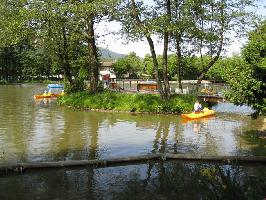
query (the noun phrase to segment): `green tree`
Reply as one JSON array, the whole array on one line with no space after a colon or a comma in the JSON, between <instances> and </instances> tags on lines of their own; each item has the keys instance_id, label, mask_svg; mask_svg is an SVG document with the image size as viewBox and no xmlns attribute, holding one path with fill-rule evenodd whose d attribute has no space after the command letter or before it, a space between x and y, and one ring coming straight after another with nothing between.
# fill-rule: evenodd
<instances>
[{"instance_id":1,"label":"green tree","mask_svg":"<svg viewBox=\"0 0 266 200\"><path fill-rule=\"evenodd\" d=\"M153 61L150 55L148 54L146 54L143 60L143 66L142 73L149 75L151 78L154 78L154 74Z\"/></svg>"},{"instance_id":2,"label":"green tree","mask_svg":"<svg viewBox=\"0 0 266 200\"><path fill-rule=\"evenodd\" d=\"M136 78L140 75L142 67L142 62L141 58L136 55L136 53L132 52L122 58L118 59L114 65L114 70L117 76L120 78L125 77L123 76L128 75L130 79L131 78Z\"/></svg>"},{"instance_id":3,"label":"green tree","mask_svg":"<svg viewBox=\"0 0 266 200\"><path fill-rule=\"evenodd\" d=\"M230 43L229 34L231 37L233 33L237 33L239 38L240 33L245 31L246 26L249 23L251 14L245 10L247 6L252 6L253 1L243 1L239 0L235 1L231 0L220 0L216 1L212 0L194 1L172 0L171 18L172 18L170 29L172 32L172 47L176 50L179 84L181 87L181 77L187 72L184 72L185 68L184 58L191 57L200 56L201 60L199 70L197 76L198 81L197 88L199 87L201 82L210 68L217 62L225 46Z\"/></svg>"},{"instance_id":4,"label":"green tree","mask_svg":"<svg viewBox=\"0 0 266 200\"><path fill-rule=\"evenodd\" d=\"M171 79L175 78L176 80L177 70L177 66L176 68L177 63L177 59L175 54L172 54L168 56L168 68L169 78Z\"/></svg>"},{"instance_id":5,"label":"green tree","mask_svg":"<svg viewBox=\"0 0 266 200\"><path fill-rule=\"evenodd\" d=\"M71 30L73 31L73 37L79 41L79 44L87 44L86 54L88 63L87 64L87 69L89 77L90 87L90 92L97 92L98 87L99 67L100 63L99 62L99 57L98 50L96 44L96 40L97 36L95 34L95 24L100 21L103 17L108 15L108 13L112 11L118 0L92 0L88 1L70 1L67 10L71 11L72 15L68 15L70 21L73 17L73 25Z\"/></svg>"},{"instance_id":6,"label":"green tree","mask_svg":"<svg viewBox=\"0 0 266 200\"><path fill-rule=\"evenodd\" d=\"M20 75L21 75L21 71L19 59L19 48L16 46L11 46L9 47L4 47L0 48L0 79L7 81L13 81L17 80Z\"/></svg>"},{"instance_id":7,"label":"green tree","mask_svg":"<svg viewBox=\"0 0 266 200\"><path fill-rule=\"evenodd\" d=\"M248 12L246 8L253 5L253 1L243 1L239 0L235 1L231 0L221 0L217 1L207 1L207 5L202 3L198 8L196 3L194 19L195 23L195 28L193 28L193 32L195 36L192 41L193 45L195 48L196 52L200 54L201 58L204 56L202 55L208 56L208 62L206 63L204 58L201 63L202 69L200 74L198 77L197 88L199 88L201 82L210 68L218 61L225 46L228 45L230 40L229 35L235 33L239 36L241 36L241 33L245 31L249 24L252 16L251 12Z\"/></svg>"},{"instance_id":8,"label":"green tree","mask_svg":"<svg viewBox=\"0 0 266 200\"><path fill-rule=\"evenodd\" d=\"M244 59L236 58L232 59L232 63L230 67L225 76L225 78L229 84L232 89L227 93L227 97L233 102L237 104L246 104L251 106L259 112L265 114L266 112L266 20L262 24L249 34L249 39L248 43L244 47L242 53Z\"/></svg>"},{"instance_id":9,"label":"green tree","mask_svg":"<svg viewBox=\"0 0 266 200\"><path fill-rule=\"evenodd\" d=\"M193 1L175 0L172 1L171 18L171 26L170 26L172 34L171 40L172 46L176 53L175 60L176 58L176 68L175 72L176 72L179 85L179 87L182 91L182 83L183 75L185 72L185 64L184 60L186 56L190 55L190 51L192 51L185 47L189 46L186 42L191 39L191 35L190 37L189 32L193 26L193 13L191 8L193 4Z\"/></svg>"},{"instance_id":10,"label":"green tree","mask_svg":"<svg viewBox=\"0 0 266 200\"><path fill-rule=\"evenodd\" d=\"M27 24L25 23L27 16L27 11L25 8L27 1L23 0L10 0L8 1L4 0L0 0L0 14L1 18L0 23L0 47L4 47L13 46L20 43L29 33L30 31L31 30L27 29Z\"/></svg>"},{"instance_id":11,"label":"green tree","mask_svg":"<svg viewBox=\"0 0 266 200\"><path fill-rule=\"evenodd\" d=\"M79 83L81 79L89 79L91 91L96 92L98 84L98 75L99 67L98 54L96 44L97 37L94 32L95 26L102 18L108 16L108 12L112 11L118 0L107 0L73 1L49 0L45 1L33 0L12 0L8 1L4 0L0 0L0 12L1 16L0 27L0 48L9 47L22 44L26 39L31 48L23 49L23 53L21 57L23 67L27 67L23 71L29 76L38 75L41 73L49 71L55 74L63 74L65 79L71 84L77 80ZM40 64L42 59L47 66L47 70L43 70ZM42 56L40 56L40 52L42 52ZM43 60L43 56L47 57Z\"/></svg>"},{"instance_id":12,"label":"green tree","mask_svg":"<svg viewBox=\"0 0 266 200\"><path fill-rule=\"evenodd\" d=\"M249 41L247 45L245 45L242 53L245 60L248 64L252 66L253 72L254 77L259 81L260 81L265 84L262 84L262 91L266 92L265 88L266 74L266 21L262 22L260 26L254 31L249 33Z\"/></svg>"},{"instance_id":13,"label":"green tree","mask_svg":"<svg viewBox=\"0 0 266 200\"><path fill-rule=\"evenodd\" d=\"M108 15L108 11L112 10L118 0L111 0L105 1L101 0L95 1L94 0L88 1L51 1L53 0L43 1L34 0L29 2L29 8L32 12L30 21L35 22L34 27L36 30L36 40L38 41L37 45L47 50L53 67L53 71L57 73L63 73L66 80L71 84L75 84L76 80L79 85L84 79L89 79L90 89L93 93L97 91L98 82L99 66L98 51L96 45L96 41L97 37L94 32L95 24L101 20L103 16Z\"/></svg>"},{"instance_id":14,"label":"green tree","mask_svg":"<svg viewBox=\"0 0 266 200\"><path fill-rule=\"evenodd\" d=\"M123 28L122 32L126 34L130 38L134 40L143 39L144 37L147 42L150 48L150 52L152 60L153 66L153 71L157 84L159 93L163 99L169 98L169 91L170 93L169 87L167 71L167 60L164 60L163 66L164 66L163 74L160 75L159 69L159 65L157 55L155 49L155 44L152 35L160 30L160 34L164 34L165 43L164 50L164 58L167 57L167 53L168 45L167 38L169 34L167 29L163 29L165 31L161 32L162 28L161 29L158 25L159 20L162 21L161 18L167 16L168 9L166 8L169 2L170 1L163 1L163 9L157 12L153 12L156 10L151 7L143 5L143 2L137 2L134 0L129 1L122 1L122 2L117 13L121 13L120 14L117 19L122 22ZM161 23L160 26L165 27Z\"/></svg>"},{"instance_id":15,"label":"green tree","mask_svg":"<svg viewBox=\"0 0 266 200\"><path fill-rule=\"evenodd\" d=\"M114 67L114 71L118 79L119 78L123 78L125 75L126 74L127 74L129 67L130 69L130 64L123 58L121 58L117 60L113 67Z\"/></svg>"},{"instance_id":16,"label":"green tree","mask_svg":"<svg viewBox=\"0 0 266 200\"><path fill-rule=\"evenodd\" d=\"M169 73L168 66L168 55L170 36L171 32L170 28L171 18L171 0L156 0L155 3L157 4L156 13L160 10L159 15L157 14L154 15L155 28L156 32L162 35L163 39L163 45L162 66L162 73L158 74L162 74L163 86L164 94L164 98L169 100L170 96ZM159 69L161 67L158 67L158 71ZM158 27L160 28L158 30L157 26Z\"/></svg>"},{"instance_id":17,"label":"green tree","mask_svg":"<svg viewBox=\"0 0 266 200\"><path fill-rule=\"evenodd\" d=\"M1 18L0 23L0 61L1 65L0 69L0 78L4 79L7 81L14 81L21 78L22 72L22 68L20 62L20 53L24 50L23 47L26 44L28 44L28 37L32 34L32 30L27 28L27 23L25 23L27 18L27 12L25 8L27 2L23 0L9 0L11 1L0 0L0 14Z\"/></svg>"}]
</instances>

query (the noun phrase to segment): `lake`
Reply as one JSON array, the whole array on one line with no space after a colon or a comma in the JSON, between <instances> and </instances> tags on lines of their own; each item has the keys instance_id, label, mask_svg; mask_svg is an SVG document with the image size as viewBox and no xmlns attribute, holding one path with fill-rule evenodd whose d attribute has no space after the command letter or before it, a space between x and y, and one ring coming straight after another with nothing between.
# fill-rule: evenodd
<instances>
[{"instance_id":1,"label":"lake","mask_svg":"<svg viewBox=\"0 0 266 200\"><path fill-rule=\"evenodd\" d=\"M266 156L265 138L260 135L265 133L266 126L264 118L259 116L256 120L251 118L252 109L246 106L239 107L229 103L220 103L212 107L217 111L215 117L193 121L185 121L178 115L131 114L127 113L104 113L73 110L56 104L56 100L34 100L33 95L41 93L46 89L46 85L40 84L24 84L20 85L0 85L0 164L12 164L20 162L33 162L67 160L94 159L99 159L141 155L161 152L219 156L233 155ZM78 199L86 199L88 194L97 199L118 199L135 193L130 189L133 184L136 191L148 193L153 197L158 193L158 199L174 197L180 192L185 196L181 199L186 199L185 186L191 184L202 189L205 193L199 195L193 193L194 199L207 197L208 191L207 183L192 183L195 178L193 174L195 171L199 180L207 178L202 174L204 166L214 173L229 175L225 172L230 169L229 180L236 175L235 168L231 166L206 164L172 162L145 164L120 166L105 168L84 168L31 171L22 175L0 176L0 189L8 192L0 197L15 196L11 191L19 190L23 198L35 197L41 194L50 200L56 190L66 198L70 199L71 195L77 194L77 190L82 190ZM237 180L241 182L247 180L249 185L254 180L262 190L265 186L265 165L260 167L251 166L242 166L237 172ZM167 196L160 187L173 188L165 191L175 191ZM180 188L171 185L175 179L180 181ZM188 183L183 183L180 179L186 175ZM256 194L262 197L266 190L262 191ZM63 191L69 187L69 195ZM223 192L222 182L218 188ZM24 194L23 190L27 190L30 194ZM240 184L238 190L244 189ZM172 174L179 174L178 178ZM31 183L37 187L30 187ZM242 172L246 175L244 180ZM261 176L264 182L260 182ZM145 184L146 189L141 188ZM145 199L149 197L144 195Z\"/></svg>"}]
</instances>

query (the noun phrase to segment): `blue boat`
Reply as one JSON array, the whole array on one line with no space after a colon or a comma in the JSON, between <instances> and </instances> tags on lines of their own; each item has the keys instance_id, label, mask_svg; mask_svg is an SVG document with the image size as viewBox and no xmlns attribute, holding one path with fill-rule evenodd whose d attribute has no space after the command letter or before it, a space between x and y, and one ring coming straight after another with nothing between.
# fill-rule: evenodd
<instances>
[{"instance_id":1,"label":"blue boat","mask_svg":"<svg viewBox=\"0 0 266 200\"><path fill-rule=\"evenodd\" d=\"M63 88L63 85L59 84L48 84L48 86L46 87L51 88Z\"/></svg>"}]
</instances>

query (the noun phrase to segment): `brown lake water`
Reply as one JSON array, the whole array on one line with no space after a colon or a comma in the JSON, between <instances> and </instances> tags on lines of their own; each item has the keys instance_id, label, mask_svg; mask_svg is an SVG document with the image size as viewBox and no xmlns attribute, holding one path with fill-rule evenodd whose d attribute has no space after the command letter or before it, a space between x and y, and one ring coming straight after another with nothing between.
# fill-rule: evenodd
<instances>
[{"instance_id":1,"label":"brown lake water","mask_svg":"<svg viewBox=\"0 0 266 200\"><path fill-rule=\"evenodd\" d=\"M44 92L45 84L24 84L20 85L0 85L0 164L12 164L20 162L32 162L65 160L98 159L141 155L149 153L165 152L176 153L183 153L220 156L227 155L266 155L265 138L259 136L265 132L266 126L263 116L253 120L249 115L253 112L248 106L238 107L228 103L219 103L212 108L218 113L211 118L194 121L183 121L179 115L162 115L118 113L103 113L71 110L57 105L55 100L34 100L32 95ZM0 196L4 199L16 199L17 195L12 192L18 191L23 199L52 199L58 197L57 199L74 199L72 195L76 194L77 199L88 199L88 195L93 199L159 199L176 198L180 194L183 199L197 199L207 197L211 194L207 182L203 187L201 183L207 178L201 173L205 165L190 164L174 162L161 164L159 163L112 167L108 168L65 169L55 170L35 171L20 175L0 177ZM252 185L250 193L257 188L265 188L265 167L245 166L237 169L239 182L243 183L242 172L246 175L246 184ZM229 169L230 173L228 177L233 179L236 170L229 166L206 165L208 169L215 169L223 175ZM203 193L188 194L185 189L192 187L202 187ZM200 183L194 183L195 178L194 171L198 174ZM143 193L143 198L139 196L134 197L135 192ZM256 194L260 197L266 194L263 190ZM257 187L252 183L252 176L258 185ZM244 186L239 186L238 190L246 190ZM218 187L223 192L222 182ZM186 175L188 182L183 182ZM178 185L171 185L176 181ZM63 192L69 189L69 193Z\"/></svg>"}]
</instances>

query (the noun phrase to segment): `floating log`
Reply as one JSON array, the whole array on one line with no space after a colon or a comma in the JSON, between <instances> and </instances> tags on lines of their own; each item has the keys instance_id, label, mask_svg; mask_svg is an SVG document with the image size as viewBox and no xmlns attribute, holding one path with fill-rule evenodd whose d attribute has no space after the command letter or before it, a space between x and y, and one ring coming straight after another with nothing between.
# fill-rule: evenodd
<instances>
[{"instance_id":1,"label":"floating log","mask_svg":"<svg viewBox=\"0 0 266 200\"><path fill-rule=\"evenodd\" d=\"M219 162L228 164L233 163L266 163L266 156L210 156L190 154L173 154L169 153L163 154L157 153L159 154L150 154L137 156L133 156L116 158L89 160L70 160L62 161L42 162L24 163L20 163L12 165L0 165L0 171L9 171L9 170L17 172L22 172L26 169L49 168L73 167L78 166L90 166L88 165L97 166L105 166L117 164L116 165L128 164L152 160L171 160L194 161L207 162Z\"/></svg>"}]
</instances>

